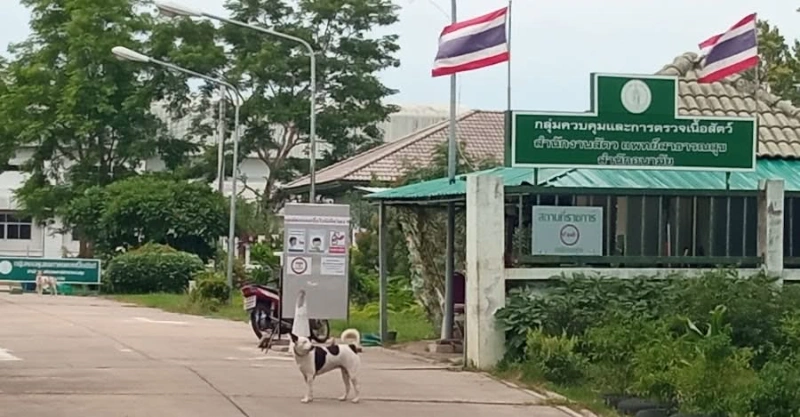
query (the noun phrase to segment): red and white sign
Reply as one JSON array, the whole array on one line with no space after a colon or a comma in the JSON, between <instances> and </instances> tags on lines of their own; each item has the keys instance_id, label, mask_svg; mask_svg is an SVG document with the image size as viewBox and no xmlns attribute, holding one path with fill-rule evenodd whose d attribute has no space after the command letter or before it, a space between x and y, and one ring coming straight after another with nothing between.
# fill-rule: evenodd
<instances>
[{"instance_id":1,"label":"red and white sign","mask_svg":"<svg viewBox=\"0 0 800 417\"><path fill-rule=\"evenodd\" d=\"M288 273L292 275L296 275L301 276L311 275L311 257L293 257L289 258L288 269Z\"/></svg>"},{"instance_id":2,"label":"red and white sign","mask_svg":"<svg viewBox=\"0 0 800 417\"><path fill-rule=\"evenodd\" d=\"M329 253L334 254L344 254L347 252L346 241L346 236L344 232L336 231L330 231L329 236Z\"/></svg>"}]
</instances>

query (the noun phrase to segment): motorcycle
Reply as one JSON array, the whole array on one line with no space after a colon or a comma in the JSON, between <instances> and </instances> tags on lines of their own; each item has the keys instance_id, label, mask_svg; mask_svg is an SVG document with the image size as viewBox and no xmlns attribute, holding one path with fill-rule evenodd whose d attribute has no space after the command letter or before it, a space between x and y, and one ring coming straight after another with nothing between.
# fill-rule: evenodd
<instances>
[{"instance_id":1,"label":"motorcycle","mask_svg":"<svg viewBox=\"0 0 800 417\"><path fill-rule=\"evenodd\" d=\"M246 284L240 289L244 299L243 308L249 313L252 330L260 341L267 331L271 332L271 338L277 335L292 333L293 319L282 318L280 312L281 305L280 298L280 292L278 288L257 284ZM311 339L319 343L325 343L330 335L330 326L328 320L309 319L309 327L311 335Z\"/></svg>"}]
</instances>

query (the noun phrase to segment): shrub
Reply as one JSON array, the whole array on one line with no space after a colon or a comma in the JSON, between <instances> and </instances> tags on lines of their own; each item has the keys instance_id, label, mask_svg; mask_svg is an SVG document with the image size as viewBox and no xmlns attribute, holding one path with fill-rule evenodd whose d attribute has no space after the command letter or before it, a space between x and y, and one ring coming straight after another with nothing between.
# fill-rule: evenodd
<instances>
[{"instance_id":1,"label":"shrub","mask_svg":"<svg viewBox=\"0 0 800 417\"><path fill-rule=\"evenodd\" d=\"M254 243L250 249L250 256L251 262L267 268L276 268L280 267L280 257L276 256L272 247L265 243Z\"/></svg>"},{"instance_id":2,"label":"shrub","mask_svg":"<svg viewBox=\"0 0 800 417\"><path fill-rule=\"evenodd\" d=\"M755 389L750 409L758 416L769 417L794 417L800 415L800 359L796 354L785 357L772 357L759 372L759 383Z\"/></svg>"},{"instance_id":3,"label":"shrub","mask_svg":"<svg viewBox=\"0 0 800 417\"><path fill-rule=\"evenodd\" d=\"M771 342L775 342L779 337L781 320L783 316L779 286L774 285L774 279L762 274L747 278L740 277L735 270L719 270L708 272L696 279L688 279L677 290L677 311L695 321L701 321L708 317L708 312L720 305L726 305L725 322L732 327L731 339L734 346L754 348L759 356L756 361L758 367L766 361Z\"/></svg>"},{"instance_id":4,"label":"shrub","mask_svg":"<svg viewBox=\"0 0 800 417\"><path fill-rule=\"evenodd\" d=\"M601 324L609 313L623 314L628 318L644 317L651 318L663 316L673 304L671 297L673 292L668 289L673 285L671 280L595 278L577 276L573 278L558 278L545 293L538 293L526 288L520 288L510 291L506 301L506 306L496 313L497 318L506 330L507 360L516 360L522 357L528 330L541 328L547 335L558 335L564 333L571 335L582 335L588 328Z\"/></svg>"},{"instance_id":5,"label":"shrub","mask_svg":"<svg viewBox=\"0 0 800 417\"><path fill-rule=\"evenodd\" d=\"M377 272L369 270L361 266L356 265L351 260L349 270L349 297L351 302L357 305L362 305L378 299L379 287L379 277ZM355 249L350 249L352 254Z\"/></svg>"},{"instance_id":6,"label":"shrub","mask_svg":"<svg viewBox=\"0 0 800 417\"><path fill-rule=\"evenodd\" d=\"M253 284L266 285L279 285L279 275L273 271L270 267L256 266L258 267L253 268L248 272L249 278L248 282Z\"/></svg>"},{"instance_id":7,"label":"shrub","mask_svg":"<svg viewBox=\"0 0 800 417\"><path fill-rule=\"evenodd\" d=\"M238 257L234 257L233 268L233 285L235 288L239 288L246 283L250 281L250 276L243 262ZM228 257L226 251L219 249L215 257L216 270L224 275L227 273L227 263Z\"/></svg>"},{"instance_id":8,"label":"shrub","mask_svg":"<svg viewBox=\"0 0 800 417\"><path fill-rule=\"evenodd\" d=\"M124 294L164 292L171 293L179 293L185 291L193 274L203 269L203 264L198 256L184 252L172 251L162 245L146 245L141 248L117 256L108 262L103 276L104 290L114 293Z\"/></svg>"},{"instance_id":9,"label":"shrub","mask_svg":"<svg viewBox=\"0 0 800 417\"><path fill-rule=\"evenodd\" d=\"M591 363L592 378L597 386L611 393L625 393L629 391L635 380L634 356L637 350L648 341L656 339L667 334L666 328L663 323L644 319L625 320L623 312L609 315L605 324L588 329L583 342L584 348Z\"/></svg>"},{"instance_id":10,"label":"shrub","mask_svg":"<svg viewBox=\"0 0 800 417\"><path fill-rule=\"evenodd\" d=\"M190 295L191 302L209 302L224 303L229 300L231 293L231 289L227 284L225 276L213 271L203 271L194 275L194 278L196 282L196 286Z\"/></svg>"},{"instance_id":11,"label":"shrub","mask_svg":"<svg viewBox=\"0 0 800 417\"><path fill-rule=\"evenodd\" d=\"M590 390L607 390L659 400L680 408L680 412L710 415L729 415L800 416L800 336L800 285L776 286L773 279L761 274L746 279L733 270L717 270L689 278L678 275L666 279L640 278L629 280L610 278L558 278L545 290L515 289L510 291L504 308L497 312L496 317L506 330L507 357L504 364L528 371L534 376L560 384L591 383Z\"/></svg>"},{"instance_id":12,"label":"shrub","mask_svg":"<svg viewBox=\"0 0 800 417\"><path fill-rule=\"evenodd\" d=\"M527 360L532 368L540 372L542 376L550 381L560 384L574 383L583 378L586 361L576 350L578 342L577 337L564 334L560 336L552 336L545 334L542 330L536 329L528 333L525 351Z\"/></svg>"},{"instance_id":13,"label":"shrub","mask_svg":"<svg viewBox=\"0 0 800 417\"><path fill-rule=\"evenodd\" d=\"M705 330L701 330L692 321L687 320L689 331L686 338L692 343L693 349L686 351L682 361L673 370L673 379L680 410L685 413L701 413L707 415L743 415L747 413L757 380L756 372L749 367L753 354L750 348L738 348L733 345L731 337L732 327L725 323L724 316L727 310L724 306L718 306L712 311L710 321Z\"/></svg>"}]
</instances>

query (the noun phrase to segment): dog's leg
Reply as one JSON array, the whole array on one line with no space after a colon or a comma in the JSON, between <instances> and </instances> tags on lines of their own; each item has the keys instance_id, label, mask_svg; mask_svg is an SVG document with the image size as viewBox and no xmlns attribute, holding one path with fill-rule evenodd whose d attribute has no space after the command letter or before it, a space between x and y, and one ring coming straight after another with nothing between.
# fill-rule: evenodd
<instances>
[{"instance_id":1,"label":"dog's leg","mask_svg":"<svg viewBox=\"0 0 800 417\"><path fill-rule=\"evenodd\" d=\"M301 399L302 404L303 403L308 403L313 401L313 384L314 376L310 376L312 377L307 377L306 380L307 389L305 397Z\"/></svg>"},{"instance_id":2,"label":"dog's leg","mask_svg":"<svg viewBox=\"0 0 800 417\"><path fill-rule=\"evenodd\" d=\"M345 387L345 391L344 395L339 398L340 401L346 401L348 396L349 396L351 386L350 381L350 376L348 372L345 368L341 368L341 373L343 382Z\"/></svg>"},{"instance_id":3,"label":"dog's leg","mask_svg":"<svg viewBox=\"0 0 800 417\"><path fill-rule=\"evenodd\" d=\"M354 397L351 401L354 403L358 403L360 400L360 392L359 383L357 377L353 376L351 376L350 380L351 380L355 396Z\"/></svg>"},{"instance_id":4,"label":"dog's leg","mask_svg":"<svg viewBox=\"0 0 800 417\"><path fill-rule=\"evenodd\" d=\"M58 294L57 284L51 286L52 290L52 294L55 296L59 295Z\"/></svg>"}]
</instances>

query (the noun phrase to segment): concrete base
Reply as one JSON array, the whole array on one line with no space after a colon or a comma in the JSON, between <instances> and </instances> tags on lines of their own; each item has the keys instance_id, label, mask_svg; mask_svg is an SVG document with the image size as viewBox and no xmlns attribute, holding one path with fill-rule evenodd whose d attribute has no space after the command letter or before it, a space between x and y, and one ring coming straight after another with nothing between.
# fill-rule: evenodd
<instances>
[{"instance_id":1,"label":"concrete base","mask_svg":"<svg viewBox=\"0 0 800 417\"><path fill-rule=\"evenodd\" d=\"M458 353L463 353L463 343L458 340L439 340L439 341L432 343L427 346L427 351L431 353L443 353L447 354Z\"/></svg>"}]
</instances>

